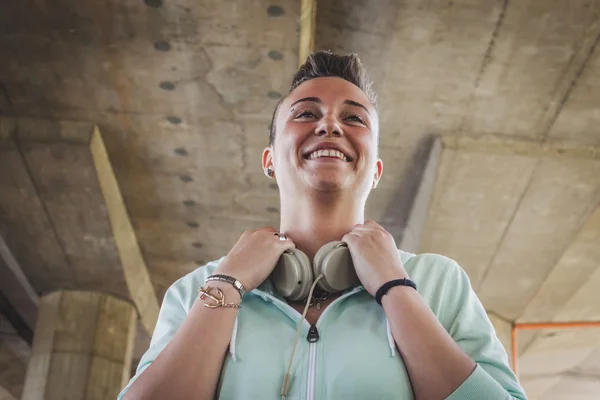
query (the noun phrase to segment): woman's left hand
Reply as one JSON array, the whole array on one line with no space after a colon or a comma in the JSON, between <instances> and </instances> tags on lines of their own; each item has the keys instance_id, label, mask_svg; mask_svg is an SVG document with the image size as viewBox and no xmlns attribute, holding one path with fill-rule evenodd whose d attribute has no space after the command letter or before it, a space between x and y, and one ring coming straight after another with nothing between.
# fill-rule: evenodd
<instances>
[{"instance_id":1,"label":"woman's left hand","mask_svg":"<svg viewBox=\"0 0 600 400\"><path fill-rule=\"evenodd\" d=\"M362 284L371 295L375 296L377 290L386 282L397 279L409 278L407 273L403 265L394 239L390 233L374 221L370 220L363 224L355 225L351 231L342 238L342 242L346 242L350 251L356 272Z\"/></svg>"}]
</instances>

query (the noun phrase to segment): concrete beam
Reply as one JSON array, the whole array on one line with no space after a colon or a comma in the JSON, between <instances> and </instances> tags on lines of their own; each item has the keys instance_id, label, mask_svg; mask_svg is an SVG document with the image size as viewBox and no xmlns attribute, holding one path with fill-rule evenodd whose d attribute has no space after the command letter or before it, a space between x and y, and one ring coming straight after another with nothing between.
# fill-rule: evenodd
<instances>
[{"instance_id":1,"label":"concrete beam","mask_svg":"<svg viewBox=\"0 0 600 400\"><path fill-rule=\"evenodd\" d=\"M42 143L61 143L80 144L85 145L89 143L93 126L90 122L62 120L56 120L45 118L17 117L12 117L0 116L0 142L5 141L18 139L20 141L32 141Z\"/></svg>"},{"instance_id":2,"label":"concrete beam","mask_svg":"<svg viewBox=\"0 0 600 400\"><path fill-rule=\"evenodd\" d=\"M303 64L310 53L314 51L315 47L316 18L317 6L316 0L302 0L301 3L300 28L299 41L299 50L298 48L299 55L298 59L299 65Z\"/></svg>"},{"instance_id":3,"label":"concrete beam","mask_svg":"<svg viewBox=\"0 0 600 400\"><path fill-rule=\"evenodd\" d=\"M114 239L116 243L130 294L146 330L151 334L154 330L159 311L159 306L156 294L134 230L115 175L99 128L95 126L93 132L90 146L98 178L105 202L112 228Z\"/></svg>"},{"instance_id":4,"label":"concrete beam","mask_svg":"<svg viewBox=\"0 0 600 400\"><path fill-rule=\"evenodd\" d=\"M586 145L572 142L556 141L549 140L542 142L538 140L528 139L517 139L500 136L489 135L481 136L448 135L443 137L443 144L444 148L477 152L484 152L492 154L497 154L518 155L536 157L553 157L600 160L600 146Z\"/></svg>"},{"instance_id":5,"label":"concrete beam","mask_svg":"<svg viewBox=\"0 0 600 400\"><path fill-rule=\"evenodd\" d=\"M32 342L39 303L39 298L36 292L30 284L23 271L4 240L0 235L0 308L12 324L17 330L20 336L30 343Z\"/></svg>"},{"instance_id":6,"label":"concrete beam","mask_svg":"<svg viewBox=\"0 0 600 400\"><path fill-rule=\"evenodd\" d=\"M384 221L394 221L392 226L386 228L393 235L399 248L406 251L415 252L419 250L422 234L426 223L429 206L436 180L437 171L442 149L441 139L437 136L430 136L421 141L413 156L413 160L406 172L397 192L384 216Z\"/></svg>"}]
</instances>

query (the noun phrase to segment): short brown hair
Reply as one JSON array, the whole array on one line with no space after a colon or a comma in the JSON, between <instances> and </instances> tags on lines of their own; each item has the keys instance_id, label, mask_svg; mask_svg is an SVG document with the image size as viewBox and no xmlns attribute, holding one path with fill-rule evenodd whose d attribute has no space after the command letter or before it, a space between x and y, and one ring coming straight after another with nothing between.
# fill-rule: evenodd
<instances>
[{"instance_id":1,"label":"short brown hair","mask_svg":"<svg viewBox=\"0 0 600 400\"><path fill-rule=\"evenodd\" d=\"M291 87L288 94L304 82L315 78L326 77L339 77L353 84L358 87L365 93L372 104L377 107L377 98L375 93L372 89L372 83L367 74L366 70L362 64L357 54L337 55L330 51L322 50L310 54L305 62L294 75ZM269 145L273 145L275 138L275 121L278 110L281 104L287 96L286 94L278 103L273 113L270 128Z\"/></svg>"}]
</instances>

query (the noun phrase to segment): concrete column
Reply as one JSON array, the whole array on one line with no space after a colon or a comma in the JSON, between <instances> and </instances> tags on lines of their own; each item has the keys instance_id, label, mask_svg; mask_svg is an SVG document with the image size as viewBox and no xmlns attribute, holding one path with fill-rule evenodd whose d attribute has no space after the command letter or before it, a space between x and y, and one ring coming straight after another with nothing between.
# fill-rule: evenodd
<instances>
[{"instance_id":1,"label":"concrete column","mask_svg":"<svg viewBox=\"0 0 600 400\"><path fill-rule=\"evenodd\" d=\"M0 387L0 400L17 400L15 397L1 386Z\"/></svg>"},{"instance_id":2,"label":"concrete column","mask_svg":"<svg viewBox=\"0 0 600 400\"><path fill-rule=\"evenodd\" d=\"M34 336L31 359L28 366L22 400L98 400L115 399L121 389L129 378L137 317L135 309L130 303L106 294L77 291L58 291L44 296L41 300Z\"/></svg>"},{"instance_id":3,"label":"concrete column","mask_svg":"<svg viewBox=\"0 0 600 400\"><path fill-rule=\"evenodd\" d=\"M23 386L23 381L25 376L26 366L25 362L18 357L12 350L5 340L0 335L0 400L15 400L21 397Z\"/></svg>"}]
</instances>

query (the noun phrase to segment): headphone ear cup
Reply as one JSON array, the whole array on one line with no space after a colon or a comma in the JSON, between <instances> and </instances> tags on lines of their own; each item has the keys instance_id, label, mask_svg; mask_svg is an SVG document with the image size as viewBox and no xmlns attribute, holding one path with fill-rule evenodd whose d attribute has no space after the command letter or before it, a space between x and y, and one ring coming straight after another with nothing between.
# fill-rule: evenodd
<instances>
[{"instance_id":1,"label":"headphone ear cup","mask_svg":"<svg viewBox=\"0 0 600 400\"><path fill-rule=\"evenodd\" d=\"M277 263L271 275L272 282L276 290L284 297L292 301L297 301L307 297L313 282L313 274L309 258L300 250L293 248L283 253Z\"/></svg>"},{"instance_id":2,"label":"headphone ear cup","mask_svg":"<svg viewBox=\"0 0 600 400\"><path fill-rule=\"evenodd\" d=\"M337 292L345 290L359 283L353 264L350 252L345 242L335 241L325 245L319 250L315 256L313 264L313 271L315 278L323 273L323 278L317 283L321 288L329 292Z\"/></svg>"}]
</instances>

